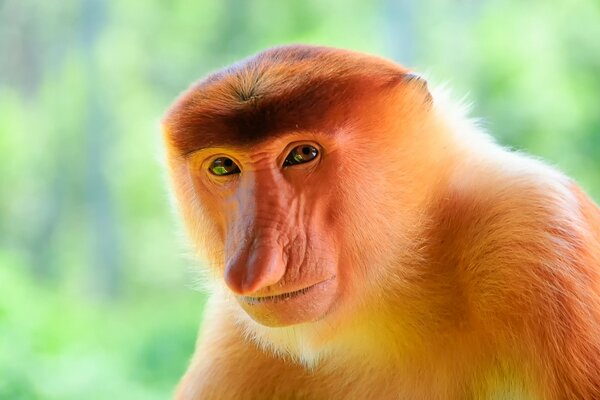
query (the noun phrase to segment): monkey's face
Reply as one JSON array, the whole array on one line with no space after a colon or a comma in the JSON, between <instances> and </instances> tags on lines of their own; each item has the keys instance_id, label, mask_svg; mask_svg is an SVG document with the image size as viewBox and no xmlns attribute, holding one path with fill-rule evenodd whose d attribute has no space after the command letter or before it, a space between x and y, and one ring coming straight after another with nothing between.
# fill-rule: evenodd
<instances>
[{"instance_id":1,"label":"monkey's face","mask_svg":"<svg viewBox=\"0 0 600 400\"><path fill-rule=\"evenodd\" d=\"M217 261L227 285L243 309L255 320L265 325L278 326L318 320L328 313L336 301L339 285L339 228L337 224L341 206L336 179L340 161L334 141L303 134L292 134L244 149L228 148L214 148L198 151L189 158L188 165L196 194L208 214L222 248L221 262Z\"/></svg>"},{"instance_id":2,"label":"monkey's face","mask_svg":"<svg viewBox=\"0 0 600 400\"><path fill-rule=\"evenodd\" d=\"M424 175L414 172L426 164L422 152L417 151L424 137L419 116L428 98L427 88L401 67L376 58L356 56L351 64L342 53L318 47L307 52L299 48L289 52L277 49L209 77L190 88L170 109L163 123L173 188L193 243L204 253L218 277L222 278L241 306L255 320L268 326L281 326L315 321L351 310L351 304L360 304L364 293L381 293L367 288L393 276L385 269L397 262L415 236L413 231L420 217L418 213L420 193L426 187Z\"/></svg>"}]
</instances>

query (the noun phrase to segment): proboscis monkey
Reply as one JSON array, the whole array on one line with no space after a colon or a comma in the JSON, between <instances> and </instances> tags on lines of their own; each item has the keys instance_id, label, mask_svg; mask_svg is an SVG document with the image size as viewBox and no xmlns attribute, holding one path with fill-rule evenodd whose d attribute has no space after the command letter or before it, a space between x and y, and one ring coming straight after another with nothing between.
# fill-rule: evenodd
<instances>
[{"instance_id":1,"label":"proboscis monkey","mask_svg":"<svg viewBox=\"0 0 600 400\"><path fill-rule=\"evenodd\" d=\"M537 160L500 147L458 108L429 90L426 81L393 62L360 53L324 47L289 46L270 49L205 78L186 91L168 111L163 124L172 187L190 239L207 263L211 291L196 353L176 392L179 399L600 399L600 213L598 207L566 176Z\"/></svg>"}]
</instances>

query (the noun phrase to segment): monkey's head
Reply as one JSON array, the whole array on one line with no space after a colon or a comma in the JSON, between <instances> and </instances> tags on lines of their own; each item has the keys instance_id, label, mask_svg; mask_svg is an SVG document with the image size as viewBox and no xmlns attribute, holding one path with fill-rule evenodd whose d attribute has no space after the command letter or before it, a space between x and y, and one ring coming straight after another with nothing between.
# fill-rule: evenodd
<instances>
[{"instance_id":1,"label":"monkey's head","mask_svg":"<svg viewBox=\"0 0 600 400\"><path fill-rule=\"evenodd\" d=\"M195 84L181 96L169 110L163 122L170 175L175 195L191 240L208 260L209 267L235 297L240 306L256 321L268 326L282 326L321 320L346 311L363 301L368 288L396 275L389 273L415 246L413 233L422 222L421 205L426 201L433 177L427 171L437 155L422 150L431 145L432 138L425 134L431 100L424 82L393 62L358 53L330 48L306 46L291 46L271 49L213 74Z\"/></svg>"}]
</instances>

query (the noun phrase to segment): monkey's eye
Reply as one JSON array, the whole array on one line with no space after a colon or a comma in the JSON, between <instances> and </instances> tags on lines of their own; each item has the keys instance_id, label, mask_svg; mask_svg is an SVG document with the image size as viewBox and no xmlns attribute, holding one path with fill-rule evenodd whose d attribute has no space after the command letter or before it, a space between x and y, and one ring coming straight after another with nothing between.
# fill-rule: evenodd
<instances>
[{"instance_id":1,"label":"monkey's eye","mask_svg":"<svg viewBox=\"0 0 600 400\"><path fill-rule=\"evenodd\" d=\"M218 176L222 176L240 173L240 170L233 160L227 157L218 157L212 161L209 167L209 171L213 174Z\"/></svg>"},{"instance_id":2,"label":"monkey's eye","mask_svg":"<svg viewBox=\"0 0 600 400\"><path fill-rule=\"evenodd\" d=\"M284 162L284 167L294 165L305 163L310 161L316 158L318 154L318 150L314 147L310 145L306 144L302 144L293 148L287 157Z\"/></svg>"}]
</instances>

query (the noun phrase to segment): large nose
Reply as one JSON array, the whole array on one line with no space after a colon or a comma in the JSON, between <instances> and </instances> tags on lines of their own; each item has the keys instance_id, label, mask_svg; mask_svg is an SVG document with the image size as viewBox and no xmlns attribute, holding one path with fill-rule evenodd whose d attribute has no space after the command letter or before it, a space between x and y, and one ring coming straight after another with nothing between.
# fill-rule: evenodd
<instances>
[{"instance_id":1,"label":"large nose","mask_svg":"<svg viewBox=\"0 0 600 400\"><path fill-rule=\"evenodd\" d=\"M286 269L287 257L282 246L284 231L288 229L290 192L278 171L268 170L249 172L242 177L243 181L239 186L239 192L236 197L237 205L236 217L232 220L232 232L238 233L243 232L246 236L233 241L233 246L226 251L228 255L225 266L225 282L233 292L242 295L249 295L279 282L284 276Z\"/></svg>"},{"instance_id":2,"label":"large nose","mask_svg":"<svg viewBox=\"0 0 600 400\"><path fill-rule=\"evenodd\" d=\"M262 237L257 237L252 240L250 245L241 249L227 262L225 272L225 280L230 289L234 292L241 295L249 295L274 284L280 281L285 273L285 262L282 248L277 243L276 238Z\"/></svg>"}]
</instances>

